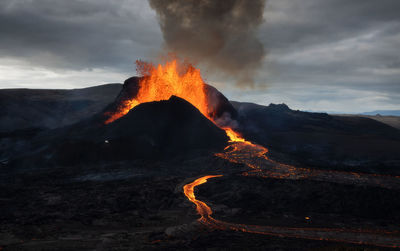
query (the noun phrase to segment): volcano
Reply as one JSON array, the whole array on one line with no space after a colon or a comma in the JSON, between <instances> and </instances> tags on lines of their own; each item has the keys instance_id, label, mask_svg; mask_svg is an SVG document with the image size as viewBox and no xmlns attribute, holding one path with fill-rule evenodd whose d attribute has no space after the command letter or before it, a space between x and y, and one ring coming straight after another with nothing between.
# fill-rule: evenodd
<instances>
[{"instance_id":1,"label":"volcano","mask_svg":"<svg viewBox=\"0 0 400 251\"><path fill-rule=\"evenodd\" d=\"M400 187L398 150L400 145L400 132L396 129L371 119L294 111L284 104L264 106L230 101L219 91L202 80L199 71L189 66L181 69L173 64L156 67L150 66L150 73L127 79L123 85L104 86L73 92L83 94L74 96L72 101L65 99L64 91L35 91L35 102L25 97L22 103L30 107L31 113L44 113L26 126L14 126L29 116L15 104L20 91L6 91L9 102L3 112L10 125L4 124L5 132L0 132L0 201L6 201L0 205L0 249L19 250L88 250L124 247L142 250L185 249L203 249L210 246L237 249L256 249L307 250L332 245L342 247L400 247L400 239L398 231L400 203L395 199ZM67 103L65 120L45 122ZM95 103L81 101L93 96L91 92L108 96ZM18 109L18 119L8 120ZM49 97L49 93L56 93L57 97ZM25 96L29 96L29 90L24 90Z\"/></svg>"},{"instance_id":2,"label":"volcano","mask_svg":"<svg viewBox=\"0 0 400 251\"><path fill-rule=\"evenodd\" d=\"M148 63L137 63L149 72L144 72L142 77L133 77L126 80L121 91L115 100L101 112L80 122L70 126L53 130L33 140L25 151L33 152L33 158L40 158L45 155L48 163L67 165L80 163L125 160L141 158L161 159L178 155L182 156L191 152L200 150L212 152L219 151L224 148L229 140L239 139L238 135L228 126L237 116L237 112L227 98L216 89L204 83L198 70L191 66L182 66L175 60L163 66L160 65L156 68ZM28 153L28 159L32 157Z\"/></svg>"},{"instance_id":3,"label":"volcano","mask_svg":"<svg viewBox=\"0 0 400 251\"><path fill-rule=\"evenodd\" d=\"M89 161L122 160L138 158L145 158L158 159L187 153L197 150L217 151L224 148L228 140L225 132L205 117L193 106L188 102L178 97L172 96L169 100L144 103L136 106L123 117L110 124L105 125L101 123L101 114L90 120L67 128L58 134L51 142L58 142L49 147L54 154L56 159L62 163L74 164L70 161Z\"/></svg>"},{"instance_id":4,"label":"volcano","mask_svg":"<svg viewBox=\"0 0 400 251\"><path fill-rule=\"evenodd\" d=\"M232 128L237 117L237 113L228 100L219 92L214 88L206 84L203 80L199 70L190 64L185 63L173 58L172 60L164 65L159 64L157 67L149 63L137 61L137 71L143 76L140 78L132 78L125 81L124 87L114 104L109 107L104 114L105 124L111 123L126 115L132 108L142 103L165 100L169 99L173 95L182 98L189 102L194 106L206 117L220 127L224 129L231 140L238 140L240 137Z\"/></svg>"}]
</instances>

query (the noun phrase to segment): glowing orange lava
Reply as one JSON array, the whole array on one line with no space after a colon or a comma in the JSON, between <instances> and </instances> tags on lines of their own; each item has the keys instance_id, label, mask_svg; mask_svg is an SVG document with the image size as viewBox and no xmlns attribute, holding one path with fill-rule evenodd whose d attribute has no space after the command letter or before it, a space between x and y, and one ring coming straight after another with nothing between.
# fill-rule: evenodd
<instances>
[{"instance_id":1,"label":"glowing orange lava","mask_svg":"<svg viewBox=\"0 0 400 251\"><path fill-rule=\"evenodd\" d=\"M207 218L212 214L212 210L208 207L206 203L203 202L196 199L194 193L194 187L206 183L208 179L217 177L221 177L223 175L208 175L210 176L205 176L195 180L194 182L188 184L183 187L184 192L187 198L196 205L196 209L199 214L201 215L201 219L200 220Z\"/></svg>"},{"instance_id":2,"label":"glowing orange lava","mask_svg":"<svg viewBox=\"0 0 400 251\"><path fill-rule=\"evenodd\" d=\"M236 132L233 129L229 128L223 128L225 131L230 140L230 142L236 142L251 143L247 141L243 138Z\"/></svg>"},{"instance_id":3,"label":"glowing orange lava","mask_svg":"<svg viewBox=\"0 0 400 251\"><path fill-rule=\"evenodd\" d=\"M138 73L144 74L139 83L139 91L134 99L123 102L119 107L117 112L113 114L107 119L106 124L110 123L125 115L134 107L142 103L155 101L168 100L173 95L184 99L189 102L194 106L205 116L209 119L208 103L205 91L205 85L199 70L190 65L184 65L178 64L178 60L174 60L163 65L159 65L156 67L150 64L139 61L137 62L138 68Z\"/></svg>"},{"instance_id":4,"label":"glowing orange lava","mask_svg":"<svg viewBox=\"0 0 400 251\"><path fill-rule=\"evenodd\" d=\"M110 123L124 116L133 108L141 103L167 100L173 95L184 99L192 104L206 117L215 123L212 116L213 112L210 108L205 86L199 70L188 64L179 64L176 59L163 65L154 66L143 62L137 61L138 71L143 76L140 80L137 95L133 98L122 102L114 113L109 114L105 124ZM291 237L319 240L339 241L360 244L367 244L386 247L400 247L400 237L386 236L394 233L388 232L382 233L378 231L352 230L321 228L297 228L236 224L217 220L211 217L213 211L206 203L196 199L194 192L196 186L206 183L208 179L223 176L221 175L209 175L197 179L183 187L184 193L188 199L196 205L197 212L201 215L200 222L212 228L226 230L230 230L276 236ZM224 153L219 153L215 155L235 163L242 163L248 166L251 170L243 175L255 175L272 178L296 179L307 177L322 181L343 180L353 181L354 174L349 175L343 172L318 171L302 168L297 168L270 160L266 155L268 149L262 146L254 144L246 140L231 128L223 127L230 140L230 144ZM379 177L362 176L358 175L365 182L380 185L389 183Z\"/></svg>"},{"instance_id":5,"label":"glowing orange lava","mask_svg":"<svg viewBox=\"0 0 400 251\"><path fill-rule=\"evenodd\" d=\"M134 107L142 103L165 100L168 100L172 95L182 98L189 102L194 106L207 118L214 122L212 116L213 111L209 107L209 101L205 89L205 84L201 76L200 70L189 64L181 64L175 59L163 65L160 64L156 67L151 64L140 61L136 62L139 74L143 75L139 82L139 91L133 99L124 101L120 104L116 112L107 115L109 116L105 123L108 124L124 116ZM224 129L231 142L243 142L250 143L245 140L237 133L233 129L226 127Z\"/></svg>"},{"instance_id":6,"label":"glowing orange lava","mask_svg":"<svg viewBox=\"0 0 400 251\"><path fill-rule=\"evenodd\" d=\"M211 178L221 177L223 175L210 175L201 177L183 187L184 192L187 198L196 205L196 209L201 217L198 221L211 228L223 230L230 230L272 236L299 238L314 240L321 240L370 245L393 248L400 248L400 238L397 231L351 229L335 228L312 228L290 227L269 226L249 225L233 223L218 220L211 217L212 211L210 207L204 202L196 199L194 192L195 187L205 183Z\"/></svg>"}]
</instances>

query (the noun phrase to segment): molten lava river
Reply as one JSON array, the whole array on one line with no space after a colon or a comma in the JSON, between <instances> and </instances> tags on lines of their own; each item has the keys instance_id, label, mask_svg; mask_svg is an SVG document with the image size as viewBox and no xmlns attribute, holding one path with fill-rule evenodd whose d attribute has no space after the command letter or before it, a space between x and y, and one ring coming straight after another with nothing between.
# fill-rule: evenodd
<instances>
[{"instance_id":1,"label":"molten lava river","mask_svg":"<svg viewBox=\"0 0 400 251\"><path fill-rule=\"evenodd\" d=\"M399 177L358 173L319 170L296 167L279 163L270 159L266 155L269 151L264 147L247 141L231 128L221 127L230 139L229 144L223 153L219 153L215 155L234 163L240 163L248 166L248 171L241 174L245 176L255 176L279 179L307 179L348 184L352 184L356 181L367 185L392 188L394 186L400 187ZM164 100L168 100L173 95L185 99L193 105L206 117L215 123L212 109L209 107L204 82L201 77L199 70L190 65L182 66L175 60L162 65L155 66L138 61L138 70L143 76L139 83L139 89L135 98L122 102L115 113L110 114L105 123L111 123L126 114L134 107L141 103ZM212 209L204 202L196 199L195 192L196 187L205 183L210 179L214 179L224 175L205 175L184 186L183 190L188 200L195 204L197 212L201 217L197 220L202 224L212 229L239 231L257 234L285 237L301 238L315 240L323 240L388 247L400 247L400 237L398 232L368 229L317 228L280 227L274 226L262 226L231 223L218 220L212 217Z\"/></svg>"}]
</instances>

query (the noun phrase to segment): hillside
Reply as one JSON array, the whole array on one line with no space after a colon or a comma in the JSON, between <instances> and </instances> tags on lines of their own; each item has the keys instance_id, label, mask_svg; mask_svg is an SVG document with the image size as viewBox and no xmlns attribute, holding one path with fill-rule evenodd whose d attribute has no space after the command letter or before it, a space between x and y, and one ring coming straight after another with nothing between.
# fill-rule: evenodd
<instances>
[{"instance_id":1,"label":"hillside","mask_svg":"<svg viewBox=\"0 0 400 251\"><path fill-rule=\"evenodd\" d=\"M55 128L63 126L70 125L95 114L104 109L107 105L113 101L122 88L122 84L107 84L88 88L67 90L57 89L6 89L0 90L0 132L7 132L32 128Z\"/></svg>"}]
</instances>

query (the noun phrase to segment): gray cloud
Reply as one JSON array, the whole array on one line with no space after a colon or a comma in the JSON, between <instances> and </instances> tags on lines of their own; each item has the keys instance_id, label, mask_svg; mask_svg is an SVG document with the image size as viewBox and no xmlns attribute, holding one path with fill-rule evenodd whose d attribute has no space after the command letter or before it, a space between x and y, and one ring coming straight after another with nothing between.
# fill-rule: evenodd
<instances>
[{"instance_id":1,"label":"gray cloud","mask_svg":"<svg viewBox=\"0 0 400 251\"><path fill-rule=\"evenodd\" d=\"M317 110L328 109L338 111L350 110L364 111L373 107L377 109L390 107L399 109L400 77L400 16L397 12L400 8L400 0L268 0L264 10L265 21L255 33L267 51L260 73L256 78L258 91L238 92L227 78L210 75L205 67L203 73L211 84L215 84L231 98L264 103L275 102L287 102L297 109ZM66 83L70 79L80 85L79 79L82 75L86 81L92 77L93 83L100 82L109 71L111 76L119 76L116 71L127 77L134 73L134 60L140 58L145 60L153 58L162 46L163 38L157 19L156 14L145 0L119 0L115 1L95 0L1 0L0 8L0 87L10 87L34 76L35 83L40 83L41 76L50 75L52 80L59 77ZM118 83L124 79L114 79Z\"/></svg>"},{"instance_id":2,"label":"gray cloud","mask_svg":"<svg viewBox=\"0 0 400 251\"><path fill-rule=\"evenodd\" d=\"M12 57L30 61L34 65L40 65L50 68L79 69L85 68L108 67L127 69L134 69L133 63L137 57L145 58L160 46L160 32L154 17L146 2L140 1L135 1L75 0L63 1L41 0L2 0L0 4L0 33L5 35L0 36L0 57Z\"/></svg>"},{"instance_id":3,"label":"gray cloud","mask_svg":"<svg viewBox=\"0 0 400 251\"><path fill-rule=\"evenodd\" d=\"M373 93L378 97L385 95L386 99L379 103L370 101L376 106L400 106L397 101L398 95L391 95L395 93L400 93L400 54L398 50L400 46L400 17L398 13L400 2L395 0L376 1L372 0L357 0L353 1L337 0L328 0L324 1L314 0L284 0L276 1L272 0L267 3L265 11L266 22L260 31L260 36L268 51L268 56L265 61L263 74L258 80L261 88L264 84L270 88L275 87L280 88L285 93L284 89L303 89L308 91L307 102L308 107L314 102L315 106L321 106L321 97L329 102L333 110L343 109L343 105L339 105L346 97L331 89L339 89L346 90L353 95L346 104L357 101L355 92L359 94L359 101L368 91L368 96L372 101ZM320 89L330 90L331 96L320 96ZM306 101L297 97L296 106L299 107L299 100L305 105ZM354 105L347 108L354 110ZM364 102L365 107L370 105ZM357 109L362 109L360 105Z\"/></svg>"},{"instance_id":4,"label":"gray cloud","mask_svg":"<svg viewBox=\"0 0 400 251\"><path fill-rule=\"evenodd\" d=\"M399 19L398 11L400 7L400 2L395 0L384 0L380 1L372 0L355 0L351 1L341 0L327 0L323 1L313 0L280 0L282 1L272 0L267 3L265 14L267 20L263 34L261 35L264 43L268 44L268 48L280 48L284 49L308 45L318 44L325 42L339 40L353 36L380 25L385 25L391 23L398 23Z\"/></svg>"}]
</instances>

